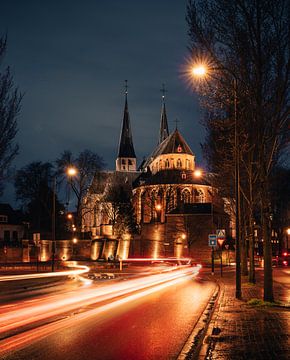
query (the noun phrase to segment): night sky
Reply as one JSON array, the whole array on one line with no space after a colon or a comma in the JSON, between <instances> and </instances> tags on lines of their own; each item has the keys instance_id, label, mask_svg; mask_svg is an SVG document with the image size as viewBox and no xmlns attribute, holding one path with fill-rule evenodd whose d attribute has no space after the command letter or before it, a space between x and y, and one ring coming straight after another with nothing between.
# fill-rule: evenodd
<instances>
[{"instance_id":1,"label":"night sky","mask_svg":"<svg viewBox=\"0 0 290 360\"><path fill-rule=\"evenodd\" d=\"M197 163L202 163L200 145L203 139L204 132L200 124L201 113L197 98L187 84L182 74L188 53L187 47L186 0L180 0L114 0L60 0L41 1L37 0L0 0L0 34L8 33L8 51L4 62L11 66L15 82L24 94L21 113L18 120L19 128L17 140L20 146L20 153L12 164L18 168L32 161L54 161L64 149L69 149L76 153L87 148L102 156L109 169L114 169L124 104L124 80L128 79L128 99L134 145L139 164L143 157L149 154L157 144L161 105L161 87L164 82L167 89L166 99L167 113L170 130L174 130L176 117L179 121L177 126L197 157Z\"/></svg>"}]
</instances>

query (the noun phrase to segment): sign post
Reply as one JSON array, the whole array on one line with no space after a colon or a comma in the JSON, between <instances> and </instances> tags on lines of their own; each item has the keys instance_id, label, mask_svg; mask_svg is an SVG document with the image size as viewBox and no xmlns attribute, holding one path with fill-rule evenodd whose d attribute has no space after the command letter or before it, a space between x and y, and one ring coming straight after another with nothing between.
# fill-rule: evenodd
<instances>
[{"instance_id":1,"label":"sign post","mask_svg":"<svg viewBox=\"0 0 290 360\"><path fill-rule=\"evenodd\" d=\"M209 234L208 237L208 245L212 248L211 257L211 272L213 276L214 274L214 248L217 244L217 235L215 234Z\"/></svg>"},{"instance_id":2,"label":"sign post","mask_svg":"<svg viewBox=\"0 0 290 360\"><path fill-rule=\"evenodd\" d=\"M222 247L225 240L225 229L217 229L216 234L217 232L217 241L219 245L220 249L220 275L221 277L223 276L223 272L222 255Z\"/></svg>"}]
</instances>

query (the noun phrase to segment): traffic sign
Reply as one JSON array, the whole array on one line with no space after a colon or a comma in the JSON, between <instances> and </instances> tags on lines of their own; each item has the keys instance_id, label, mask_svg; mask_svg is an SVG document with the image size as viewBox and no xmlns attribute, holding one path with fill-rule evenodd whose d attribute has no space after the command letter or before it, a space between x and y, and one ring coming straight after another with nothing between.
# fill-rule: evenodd
<instances>
[{"instance_id":1,"label":"traffic sign","mask_svg":"<svg viewBox=\"0 0 290 360\"><path fill-rule=\"evenodd\" d=\"M217 235L215 234L209 234L208 237L208 246L213 247L217 246Z\"/></svg>"},{"instance_id":2,"label":"traffic sign","mask_svg":"<svg viewBox=\"0 0 290 360\"><path fill-rule=\"evenodd\" d=\"M217 229L216 232L218 239L219 237L224 238L226 236L226 232L225 229Z\"/></svg>"}]
</instances>

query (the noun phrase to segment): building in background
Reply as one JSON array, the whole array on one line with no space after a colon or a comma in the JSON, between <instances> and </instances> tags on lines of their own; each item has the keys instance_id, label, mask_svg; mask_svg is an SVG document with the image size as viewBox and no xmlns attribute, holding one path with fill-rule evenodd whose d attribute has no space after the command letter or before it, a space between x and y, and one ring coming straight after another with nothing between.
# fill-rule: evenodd
<instances>
[{"instance_id":1,"label":"building in background","mask_svg":"<svg viewBox=\"0 0 290 360\"><path fill-rule=\"evenodd\" d=\"M83 229L92 233L92 259L106 258L110 255L123 257L134 256L158 257L163 256L181 257L190 255L198 259L208 257L209 249L207 239L209 233L214 232L218 228L228 228L229 221L223 207L223 201L219 199L216 191L206 179L206 175L196 173L195 156L178 129L169 133L164 93L162 99L160 126L157 147L148 158L144 160L137 170L137 165L129 114L126 90L124 112L121 130L115 171L99 172L96 176L84 200L84 218ZM128 209L130 203L133 209ZM137 227L139 234L135 232ZM125 210L127 205L127 215Z\"/></svg>"}]
</instances>

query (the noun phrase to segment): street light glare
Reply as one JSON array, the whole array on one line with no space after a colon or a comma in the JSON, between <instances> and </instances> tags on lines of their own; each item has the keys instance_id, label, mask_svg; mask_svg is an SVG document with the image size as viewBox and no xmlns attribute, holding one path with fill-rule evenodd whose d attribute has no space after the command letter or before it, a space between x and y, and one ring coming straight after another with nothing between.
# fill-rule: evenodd
<instances>
[{"instance_id":1,"label":"street light glare","mask_svg":"<svg viewBox=\"0 0 290 360\"><path fill-rule=\"evenodd\" d=\"M72 167L69 167L67 170L67 174L70 176L74 176L78 173L77 172L76 168Z\"/></svg>"},{"instance_id":2,"label":"street light glare","mask_svg":"<svg viewBox=\"0 0 290 360\"><path fill-rule=\"evenodd\" d=\"M156 210L161 210L161 204L157 204L156 206Z\"/></svg>"},{"instance_id":3,"label":"street light glare","mask_svg":"<svg viewBox=\"0 0 290 360\"><path fill-rule=\"evenodd\" d=\"M195 170L194 172L194 176L197 177L201 177L202 175L202 171L200 170Z\"/></svg>"},{"instance_id":4,"label":"street light glare","mask_svg":"<svg viewBox=\"0 0 290 360\"><path fill-rule=\"evenodd\" d=\"M203 65L197 65L199 66L194 66L192 69L192 74L197 77L202 77L206 76L207 72L207 68Z\"/></svg>"}]
</instances>

